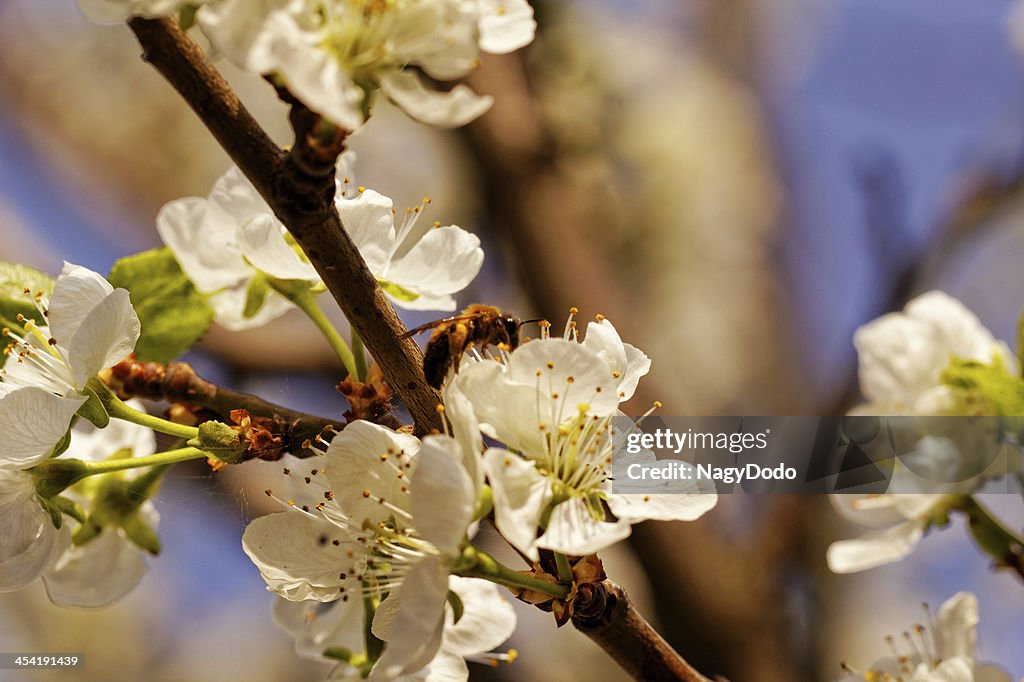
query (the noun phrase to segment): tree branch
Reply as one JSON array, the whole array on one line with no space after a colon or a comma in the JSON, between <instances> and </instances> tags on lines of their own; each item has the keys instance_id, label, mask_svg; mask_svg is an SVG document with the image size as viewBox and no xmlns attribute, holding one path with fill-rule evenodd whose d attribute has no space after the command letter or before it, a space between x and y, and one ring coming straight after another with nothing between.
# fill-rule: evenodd
<instances>
[{"instance_id":1,"label":"tree branch","mask_svg":"<svg viewBox=\"0 0 1024 682\"><path fill-rule=\"evenodd\" d=\"M287 451L298 457L312 456L314 452L303 447L304 441L314 439L319 435L343 429L344 424L306 413L276 405L257 396L216 385L200 377L188 363L173 362L166 365L155 363L144 363L129 359L114 366L105 382L123 398L134 397L200 406L225 419L235 409L244 409L254 416L280 423L280 432L274 434L282 437L282 452Z\"/></svg>"},{"instance_id":2,"label":"tree branch","mask_svg":"<svg viewBox=\"0 0 1024 682\"><path fill-rule=\"evenodd\" d=\"M611 580L581 585L573 606L572 624L609 653L624 670L636 679L648 682L672 681L695 682L710 682L706 678L688 664L653 628L636 610L624 590Z\"/></svg>"},{"instance_id":3,"label":"tree branch","mask_svg":"<svg viewBox=\"0 0 1024 682\"><path fill-rule=\"evenodd\" d=\"M217 70L207 60L201 48L179 28L172 19L133 19L128 23L143 49L143 59L153 65L183 97L293 235L358 334L381 367L388 382L412 414L418 434L442 427L436 408L441 396L426 383L422 370L422 355L414 340L404 337L406 330L344 228L333 203L335 185L334 172L310 174L296 160L295 156L282 151L249 113ZM307 145L305 137L298 144Z\"/></svg>"}]
</instances>

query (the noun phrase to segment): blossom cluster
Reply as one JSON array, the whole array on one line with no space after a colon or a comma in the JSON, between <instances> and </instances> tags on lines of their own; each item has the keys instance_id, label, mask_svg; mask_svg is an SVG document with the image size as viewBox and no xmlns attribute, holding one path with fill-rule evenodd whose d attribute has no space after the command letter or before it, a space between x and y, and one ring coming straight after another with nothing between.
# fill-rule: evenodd
<instances>
[{"instance_id":1,"label":"blossom cluster","mask_svg":"<svg viewBox=\"0 0 1024 682\"><path fill-rule=\"evenodd\" d=\"M119 22L134 17L176 16L187 10L216 49L246 71L274 77L308 107L347 130L355 130L365 122L378 90L412 117L427 124L444 127L464 125L488 111L494 99L475 93L462 83L444 92L428 84L434 81L452 81L464 77L478 66L481 52L500 54L516 50L532 42L536 27L531 6L522 0L77 0L85 15L98 22Z\"/></svg>"}]
</instances>

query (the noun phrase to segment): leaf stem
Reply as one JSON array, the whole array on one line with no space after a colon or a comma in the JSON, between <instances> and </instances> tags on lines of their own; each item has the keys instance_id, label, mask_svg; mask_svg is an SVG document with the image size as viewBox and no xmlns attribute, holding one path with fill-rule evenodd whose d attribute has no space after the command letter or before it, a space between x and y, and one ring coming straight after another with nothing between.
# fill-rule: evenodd
<instances>
[{"instance_id":1,"label":"leaf stem","mask_svg":"<svg viewBox=\"0 0 1024 682\"><path fill-rule=\"evenodd\" d=\"M285 289L277 289L306 314L309 318L321 332L349 374L354 377L359 377L357 361L355 356L340 334L327 317L316 301L315 295L308 290L297 292L289 291Z\"/></svg>"},{"instance_id":2,"label":"leaf stem","mask_svg":"<svg viewBox=\"0 0 1024 682\"><path fill-rule=\"evenodd\" d=\"M365 348L361 338L353 326L350 334L351 342L351 347L354 358L356 371L354 376L358 382L365 382L368 375L368 371Z\"/></svg>"},{"instance_id":3,"label":"leaf stem","mask_svg":"<svg viewBox=\"0 0 1024 682\"><path fill-rule=\"evenodd\" d=\"M198 428L176 423L133 408L117 397L109 387L96 378L90 380L89 386L97 395L110 417L128 421L151 429L155 431L187 440L198 436Z\"/></svg>"},{"instance_id":4,"label":"leaf stem","mask_svg":"<svg viewBox=\"0 0 1024 682\"><path fill-rule=\"evenodd\" d=\"M574 575L570 564L567 555L558 552L554 552L559 580L563 583L570 584L574 581Z\"/></svg>"},{"instance_id":5,"label":"leaf stem","mask_svg":"<svg viewBox=\"0 0 1024 682\"><path fill-rule=\"evenodd\" d=\"M146 476L145 482L149 484L153 482L151 478L158 479L165 471L168 465L200 458L206 458L210 455L202 450L192 447L185 447L166 451L147 456L116 459L97 462L83 462L87 476L145 467L163 467L153 472L152 476Z\"/></svg>"}]
</instances>

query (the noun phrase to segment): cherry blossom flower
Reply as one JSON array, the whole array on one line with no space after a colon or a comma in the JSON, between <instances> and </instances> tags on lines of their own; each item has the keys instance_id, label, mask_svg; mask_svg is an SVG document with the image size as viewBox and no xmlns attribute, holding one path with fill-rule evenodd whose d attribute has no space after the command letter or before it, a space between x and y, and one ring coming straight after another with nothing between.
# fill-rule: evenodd
<instances>
[{"instance_id":1,"label":"cherry blossom flower","mask_svg":"<svg viewBox=\"0 0 1024 682\"><path fill-rule=\"evenodd\" d=\"M375 90L379 89L413 118L434 126L459 126L477 118L491 106L492 98L477 95L461 84L446 92L431 89L409 66L420 67L432 80L449 81L465 76L477 65L480 50L495 53L511 52L532 41L535 29L532 9L525 0L403 0L384 2L372 0L315 2L311 0L227 0L205 7L198 18L205 32L219 49L243 69L260 74L278 74L292 93L312 109L349 130L357 129L365 120Z\"/></svg>"},{"instance_id":2,"label":"cherry blossom flower","mask_svg":"<svg viewBox=\"0 0 1024 682\"><path fill-rule=\"evenodd\" d=\"M999 667L977 663L976 658L976 629L979 619L977 600L973 594L961 591L942 604L935 618L928 610L927 625L916 625L899 639L891 636L885 638L891 654L878 660L867 671L856 670L844 664L845 674L836 682L854 682L890 680L894 682L1011 682L1010 676Z\"/></svg>"},{"instance_id":3,"label":"cherry blossom flower","mask_svg":"<svg viewBox=\"0 0 1024 682\"><path fill-rule=\"evenodd\" d=\"M613 492L610 477L615 449L613 419L622 416L617 405L632 395L640 378L649 371L650 361L636 348L623 343L611 323L603 318L589 325L585 340L578 342L573 321L566 326L565 338L544 338L519 346L514 352L500 355L500 361L468 362L445 388L453 423L462 420L469 405L481 431L509 448L488 448L483 455L483 466L493 491L497 527L512 544L535 560L541 547L573 555L591 554L630 535L631 524L647 519L694 520L716 505L717 495L700 491L695 485L682 494L650 494Z\"/></svg>"},{"instance_id":4,"label":"cherry blossom flower","mask_svg":"<svg viewBox=\"0 0 1024 682\"><path fill-rule=\"evenodd\" d=\"M963 304L942 292L933 291L912 299L903 312L887 314L859 328L853 339L858 352L860 386L869 403L859 407L852 413L878 415L897 414L937 415L963 413L956 396L951 388L942 384L940 376L954 358L1002 366L1008 373L1017 374L1017 362L1007 345L998 341Z\"/></svg>"},{"instance_id":5,"label":"cherry blossom flower","mask_svg":"<svg viewBox=\"0 0 1024 682\"><path fill-rule=\"evenodd\" d=\"M37 296L40 322L25 320L24 336L7 329L5 334L16 342L9 347L0 382L0 437L5 445L0 461L0 468L25 469L45 459L65 436L73 416L87 400L86 383L100 371L119 362L132 352L140 334L141 326L126 290L113 288L103 277L85 268L66 263L49 300L41 292Z\"/></svg>"},{"instance_id":6,"label":"cherry blossom flower","mask_svg":"<svg viewBox=\"0 0 1024 682\"><path fill-rule=\"evenodd\" d=\"M374 676L392 679L420 670L434 659L441 645L450 572L473 522L479 493L464 468L458 443L446 436L432 436L422 441L364 421L354 421L333 439L322 460L301 477L308 481L307 504L296 503L291 509L254 520L243 534L243 548L257 566L271 590L291 600L359 601L364 593L385 596L381 609L390 615L385 653Z\"/></svg>"},{"instance_id":7,"label":"cherry blossom flower","mask_svg":"<svg viewBox=\"0 0 1024 682\"><path fill-rule=\"evenodd\" d=\"M138 584L147 570L145 551L130 540L123 529L115 525L103 527L99 534L83 544L68 547L49 571L42 576L49 598L58 605L82 607L99 607L108 605L124 596ZM155 435L150 429L122 420L113 420L103 429L77 427L73 430L70 446L61 457L72 457L87 461L101 461L116 453L139 457L153 454L156 449ZM112 473L104 476L87 478L66 491L65 496L81 504L86 514L94 511L98 487L104 478L115 477L124 480L130 475L123 473ZM147 526L155 529L159 521L159 514L151 501L147 500L136 511ZM133 409L144 410L144 406L135 400L127 402Z\"/></svg>"},{"instance_id":8,"label":"cherry blossom flower","mask_svg":"<svg viewBox=\"0 0 1024 682\"><path fill-rule=\"evenodd\" d=\"M157 230L195 286L206 295L220 325L235 331L258 327L285 313L293 304L266 284L266 277L304 282L314 291L323 289L320 277L258 192L237 168L232 168L216 182L207 198L187 198L171 202L162 209L157 218ZM346 152L340 160L335 202L346 229L382 288L397 306L417 310L455 310L453 294L465 288L478 274L484 258L478 238L455 225L442 226L419 220L429 200L405 213L397 225L392 200L364 187L355 187L353 177L354 153Z\"/></svg>"},{"instance_id":9,"label":"cherry blossom flower","mask_svg":"<svg viewBox=\"0 0 1024 682\"><path fill-rule=\"evenodd\" d=\"M514 650L504 654L490 653L511 637L516 625L515 612L498 587L484 580L450 576L448 590L457 596L462 607L462 613L457 623L450 604L445 607L445 618L440 647L432 660L422 669L397 678L388 678L381 667L374 669L370 679L396 679L404 681L445 682L468 679L467 661L493 664L497 661L515 659ZM275 621L295 639L297 653L306 659L336 661L323 655L327 649L358 651L363 647L363 605L361 601L299 602L277 599L274 608ZM398 612L399 600L390 596L382 605L374 622L374 633L385 641L389 641L391 621ZM362 669L343 662L329 675L331 680L362 680Z\"/></svg>"},{"instance_id":10,"label":"cherry blossom flower","mask_svg":"<svg viewBox=\"0 0 1024 682\"><path fill-rule=\"evenodd\" d=\"M2 524L0 531L0 593L24 588L39 579L57 560L69 545L71 540L70 531L65 527L59 530L54 527L50 514L44 510L36 495L35 481L31 475L24 471L0 467L0 517Z\"/></svg>"}]
</instances>

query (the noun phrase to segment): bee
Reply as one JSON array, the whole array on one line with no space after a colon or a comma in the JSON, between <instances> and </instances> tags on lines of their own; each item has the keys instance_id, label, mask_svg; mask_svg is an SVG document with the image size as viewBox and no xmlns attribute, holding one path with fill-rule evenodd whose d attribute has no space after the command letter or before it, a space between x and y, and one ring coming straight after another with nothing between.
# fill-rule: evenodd
<instances>
[{"instance_id":1,"label":"bee","mask_svg":"<svg viewBox=\"0 0 1024 682\"><path fill-rule=\"evenodd\" d=\"M425 349L423 367L427 383L436 389L440 388L450 368L458 369L462 355L469 348L475 346L482 350L491 345L506 351L513 351L519 344L519 329L525 323L514 315L503 312L497 307L473 303L460 314L434 321L410 330L402 338L407 338L430 329L434 330Z\"/></svg>"}]
</instances>

